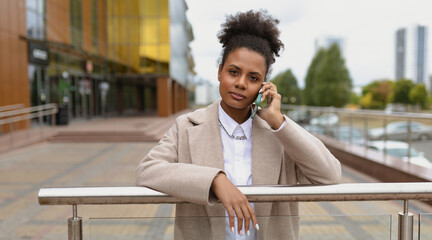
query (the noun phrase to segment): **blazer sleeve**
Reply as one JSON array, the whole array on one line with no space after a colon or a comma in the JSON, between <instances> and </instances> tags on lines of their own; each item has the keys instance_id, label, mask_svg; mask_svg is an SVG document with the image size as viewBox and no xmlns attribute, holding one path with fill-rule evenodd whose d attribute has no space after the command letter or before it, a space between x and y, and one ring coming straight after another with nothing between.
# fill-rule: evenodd
<instances>
[{"instance_id":1,"label":"blazer sleeve","mask_svg":"<svg viewBox=\"0 0 432 240\"><path fill-rule=\"evenodd\" d=\"M178 144L179 124L177 120L168 132L160 141L140 162L136 170L136 185L148 187L153 189L170 195L188 202L199 204L209 204L216 202L216 198L211 190L212 181L221 170L219 169L185 163L179 163L178 158Z\"/></svg>"},{"instance_id":2,"label":"blazer sleeve","mask_svg":"<svg viewBox=\"0 0 432 240\"><path fill-rule=\"evenodd\" d=\"M341 164L330 152L321 141L286 116L284 116L287 122L284 127L275 133L280 142L283 144L286 157L289 157L295 164L298 183L303 184L338 184L341 178Z\"/></svg>"}]
</instances>

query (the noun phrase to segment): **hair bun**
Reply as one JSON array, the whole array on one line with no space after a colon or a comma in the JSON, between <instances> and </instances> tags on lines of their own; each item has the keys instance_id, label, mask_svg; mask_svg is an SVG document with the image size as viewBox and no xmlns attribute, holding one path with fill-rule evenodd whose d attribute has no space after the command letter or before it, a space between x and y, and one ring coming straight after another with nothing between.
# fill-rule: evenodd
<instances>
[{"instance_id":1,"label":"hair bun","mask_svg":"<svg viewBox=\"0 0 432 240\"><path fill-rule=\"evenodd\" d=\"M239 12L234 15L229 15L225 23L221 24L221 29L218 33L218 38L224 49L228 45L229 41L234 37L238 35L249 35L263 39L267 41L271 50L275 56L279 56L279 52L284 46L282 42L279 39L280 32L277 26L279 24L279 20L270 15L267 10L263 10L255 11L252 10L242 13Z\"/></svg>"}]
</instances>

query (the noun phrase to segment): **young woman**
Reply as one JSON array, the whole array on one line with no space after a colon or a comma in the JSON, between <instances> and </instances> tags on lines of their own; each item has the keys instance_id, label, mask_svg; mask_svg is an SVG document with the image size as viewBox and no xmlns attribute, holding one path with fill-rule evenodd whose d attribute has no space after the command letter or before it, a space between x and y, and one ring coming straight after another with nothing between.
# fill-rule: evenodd
<instances>
[{"instance_id":1,"label":"young woman","mask_svg":"<svg viewBox=\"0 0 432 240\"><path fill-rule=\"evenodd\" d=\"M218 72L219 88L221 99L204 109L200 109L177 118L171 129L140 163L137 170L136 185L152 188L186 201L191 204L177 204L174 235L176 239L298 239L298 218L278 216L298 216L298 203L261 203L250 204L236 186L251 185L335 184L340 180L341 174L340 163L317 138L310 134L280 112L281 97L273 83L266 82L270 68L283 45L279 38L278 21L265 11L250 11L229 16L218 34L223 50ZM258 92L262 93L262 99L266 101L265 107L259 110L255 118L251 120L251 115Z\"/></svg>"}]
</instances>

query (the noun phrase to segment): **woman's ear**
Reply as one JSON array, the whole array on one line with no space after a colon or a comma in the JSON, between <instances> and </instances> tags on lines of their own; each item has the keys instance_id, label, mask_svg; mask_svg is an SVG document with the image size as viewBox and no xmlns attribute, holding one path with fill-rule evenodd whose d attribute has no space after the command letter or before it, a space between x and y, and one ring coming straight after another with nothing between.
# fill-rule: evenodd
<instances>
[{"instance_id":1,"label":"woman's ear","mask_svg":"<svg viewBox=\"0 0 432 240\"><path fill-rule=\"evenodd\" d=\"M223 65L219 64L218 73L218 81L220 81L221 77L222 66Z\"/></svg>"}]
</instances>

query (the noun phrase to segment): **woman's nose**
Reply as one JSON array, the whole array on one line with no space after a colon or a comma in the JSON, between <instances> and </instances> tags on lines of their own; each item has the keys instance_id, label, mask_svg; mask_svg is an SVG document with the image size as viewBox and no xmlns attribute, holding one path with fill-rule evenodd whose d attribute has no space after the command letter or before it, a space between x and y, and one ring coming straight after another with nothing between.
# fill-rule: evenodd
<instances>
[{"instance_id":1,"label":"woman's nose","mask_svg":"<svg viewBox=\"0 0 432 240\"><path fill-rule=\"evenodd\" d=\"M246 87L246 76L241 75L241 76L238 77L236 82L236 86L239 88L243 88L242 89Z\"/></svg>"}]
</instances>

